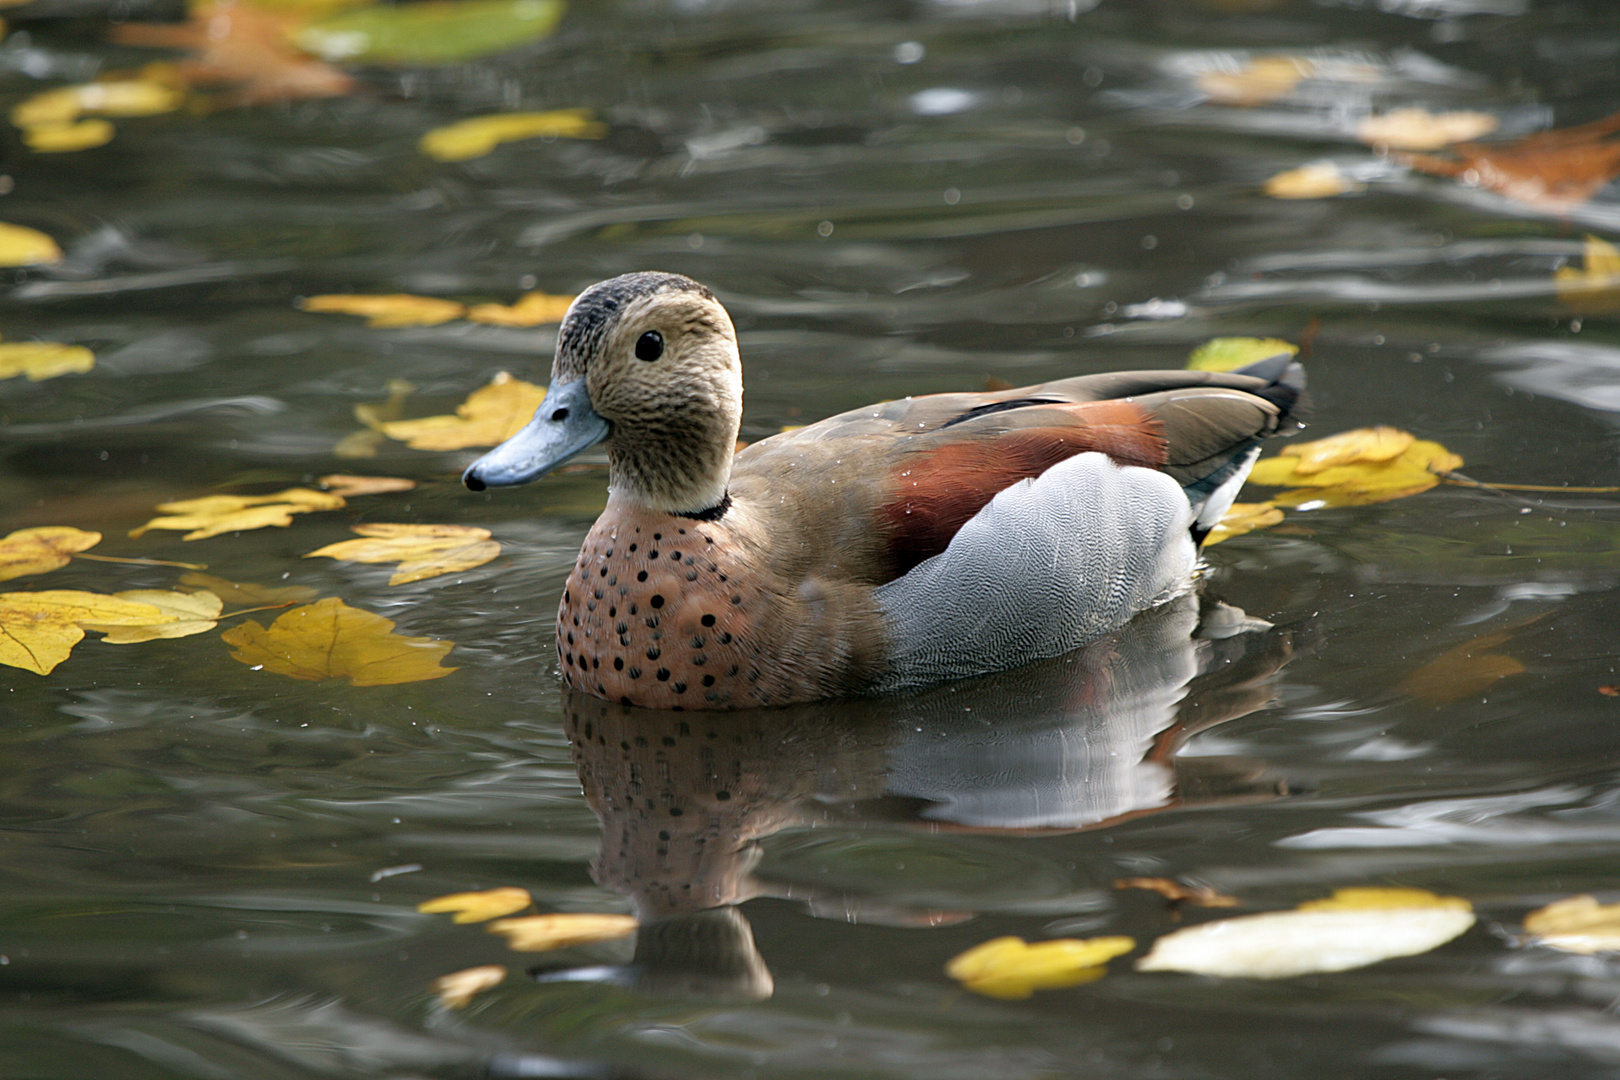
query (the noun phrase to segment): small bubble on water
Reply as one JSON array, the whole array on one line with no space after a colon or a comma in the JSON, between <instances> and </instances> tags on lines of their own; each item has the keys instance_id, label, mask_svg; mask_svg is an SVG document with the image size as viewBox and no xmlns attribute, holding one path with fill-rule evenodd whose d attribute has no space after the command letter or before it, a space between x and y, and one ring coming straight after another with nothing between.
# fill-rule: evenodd
<instances>
[{"instance_id":1,"label":"small bubble on water","mask_svg":"<svg viewBox=\"0 0 1620 1080\"><path fill-rule=\"evenodd\" d=\"M896 45L893 50L894 61L903 65L908 65L920 62L926 55L926 47L919 41L906 41Z\"/></svg>"}]
</instances>

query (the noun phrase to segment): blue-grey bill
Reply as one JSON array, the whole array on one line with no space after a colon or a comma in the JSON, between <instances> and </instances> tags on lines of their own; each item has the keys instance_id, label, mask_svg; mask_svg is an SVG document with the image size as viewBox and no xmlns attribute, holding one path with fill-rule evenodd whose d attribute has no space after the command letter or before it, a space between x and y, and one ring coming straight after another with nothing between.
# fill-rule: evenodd
<instances>
[{"instance_id":1,"label":"blue-grey bill","mask_svg":"<svg viewBox=\"0 0 1620 1080\"><path fill-rule=\"evenodd\" d=\"M465 485L476 492L489 487L516 485L532 481L608 436L611 427L592 407L584 379L580 378L564 384L552 384L531 421L519 432L469 466L462 478Z\"/></svg>"}]
</instances>

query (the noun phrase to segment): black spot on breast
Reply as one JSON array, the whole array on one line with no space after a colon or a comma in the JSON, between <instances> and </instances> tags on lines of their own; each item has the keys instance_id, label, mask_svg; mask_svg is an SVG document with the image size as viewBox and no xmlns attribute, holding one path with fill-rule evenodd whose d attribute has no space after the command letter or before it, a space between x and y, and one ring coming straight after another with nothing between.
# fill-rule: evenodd
<instances>
[{"instance_id":1,"label":"black spot on breast","mask_svg":"<svg viewBox=\"0 0 1620 1080\"><path fill-rule=\"evenodd\" d=\"M669 670L665 668L659 668L656 672L656 678L660 681L669 681L671 674Z\"/></svg>"},{"instance_id":2,"label":"black spot on breast","mask_svg":"<svg viewBox=\"0 0 1620 1080\"><path fill-rule=\"evenodd\" d=\"M625 665L622 657L615 657L614 662L614 666L615 670L623 670Z\"/></svg>"},{"instance_id":3,"label":"black spot on breast","mask_svg":"<svg viewBox=\"0 0 1620 1080\"><path fill-rule=\"evenodd\" d=\"M673 690L677 693L684 693L687 688L686 683L678 681L672 684Z\"/></svg>"},{"instance_id":4,"label":"black spot on breast","mask_svg":"<svg viewBox=\"0 0 1620 1080\"><path fill-rule=\"evenodd\" d=\"M636 666L631 666L627 673L630 679L638 679L642 673L640 668Z\"/></svg>"},{"instance_id":5,"label":"black spot on breast","mask_svg":"<svg viewBox=\"0 0 1620 1080\"><path fill-rule=\"evenodd\" d=\"M666 599L660 594L654 594L650 599L649 603L652 608L656 609L663 608Z\"/></svg>"},{"instance_id":6,"label":"black spot on breast","mask_svg":"<svg viewBox=\"0 0 1620 1080\"><path fill-rule=\"evenodd\" d=\"M701 681L703 686L710 687L714 685L716 681L715 677L711 674L705 674Z\"/></svg>"},{"instance_id":7,"label":"black spot on breast","mask_svg":"<svg viewBox=\"0 0 1620 1080\"><path fill-rule=\"evenodd\" d=\"M655 646L646 650L646 658L649 660L657 660L661 654L661 650Z\"/></svg>"},{"instance_id":8,"label":"black spot on breast","mask_svg":"<svg viewBox=\"0 0 1620 1080\"><path fill-rule=\"evenodd\" d=\"M648 572L644 570L637 573L637 582L644 582L648 580Z\"/></svg>"}]
</instances>

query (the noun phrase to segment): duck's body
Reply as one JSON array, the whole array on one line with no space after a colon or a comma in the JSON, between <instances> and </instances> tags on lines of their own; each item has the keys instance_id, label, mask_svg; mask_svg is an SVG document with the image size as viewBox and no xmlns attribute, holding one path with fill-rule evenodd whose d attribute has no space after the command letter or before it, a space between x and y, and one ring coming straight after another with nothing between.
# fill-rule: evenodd
<instances>
[{"instance_id":1,"label":"duck's body","mask_svg":"<svg viewBox=\"0 0 1620 1080\"><path fill-rule=\"evenodd\" d=\"M1247 374L1164 371L1087 376L996 393L931 395L854 410L731 453L740 414L740 370L730 320L706 288L676 275L637 274L602 283L581 295L563 323L549 396L528 428L468 470L469 486L524 482L600 438L609 440L612 495L586 540L563 594L557 628L559 662L570 685L611 700L657 708L732 709L879 691L1003 669L1065 651L1112 629L1189 582L1199 541L1230 504L1262 438L1279 430L1300 392L1299 368L1283 359Z\"/></svg>"}]
</instances>

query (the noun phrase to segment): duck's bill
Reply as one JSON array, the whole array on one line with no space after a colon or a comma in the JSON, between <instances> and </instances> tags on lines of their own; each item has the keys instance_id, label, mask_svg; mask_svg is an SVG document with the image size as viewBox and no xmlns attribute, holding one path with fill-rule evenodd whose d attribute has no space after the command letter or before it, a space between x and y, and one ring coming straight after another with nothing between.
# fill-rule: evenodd
<instances>
[{"instance_id":1,"label":"duck's bill","mask_svg":"<svg viewBox=\"0 0 1620 1080\"><path fill-rule=\"evenodd\" d=\"M519 432L472 464L463 475L463 483L475 492L491 487L521 484L538 478L608 436L611 425L592 409L584 378L566 383L552 384L531 421Z\"/></svg>"}]
</instances>

